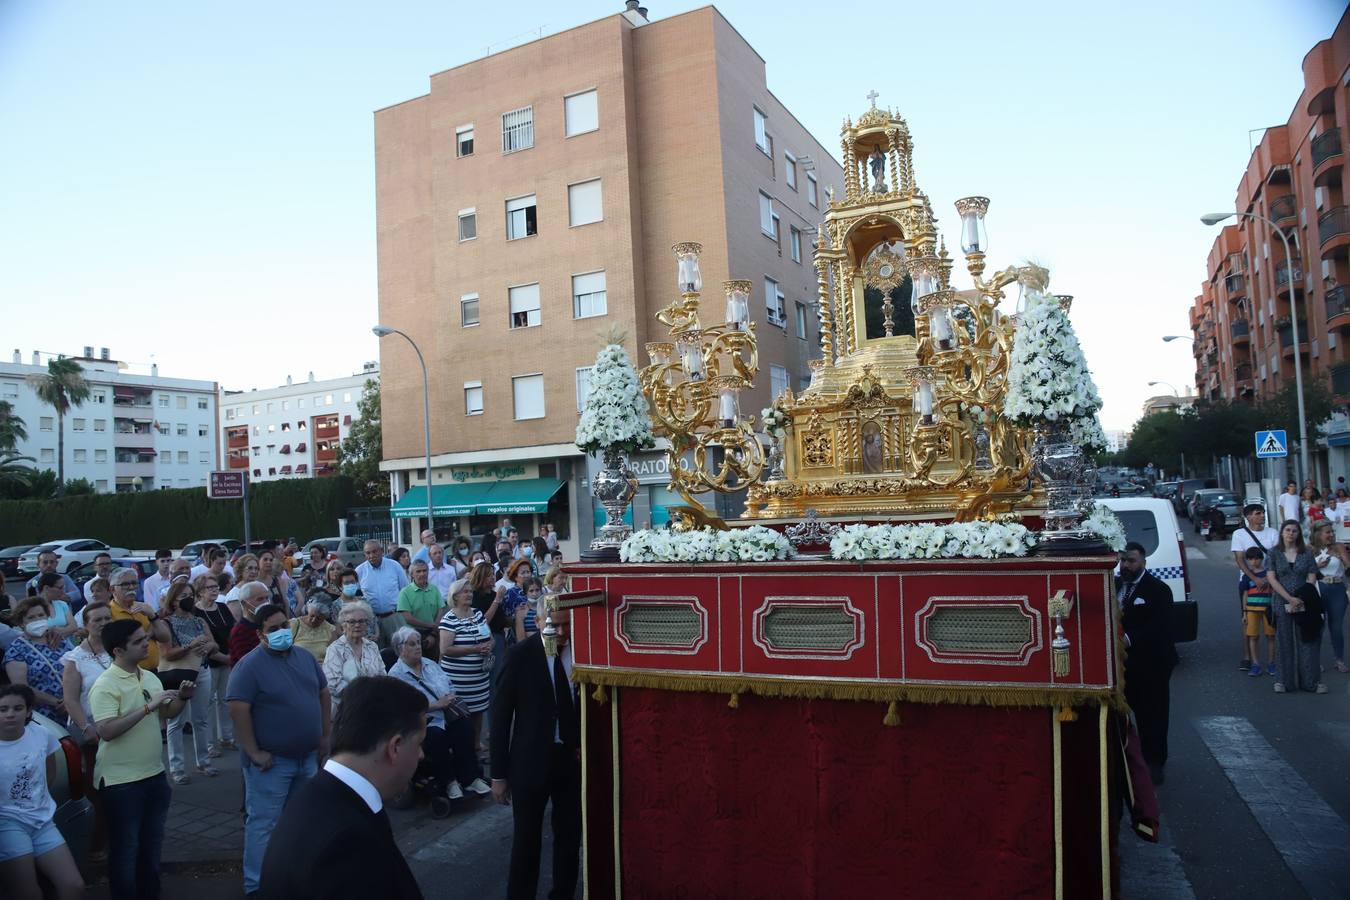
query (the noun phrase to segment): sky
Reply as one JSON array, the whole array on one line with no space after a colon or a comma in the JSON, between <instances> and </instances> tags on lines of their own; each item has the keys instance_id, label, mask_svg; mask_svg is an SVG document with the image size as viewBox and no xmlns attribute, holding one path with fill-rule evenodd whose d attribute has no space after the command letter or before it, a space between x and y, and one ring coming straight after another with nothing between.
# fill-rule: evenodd
<instances>
[{"instance_id":1,"label":"sky","mask_svg":"<svg viewBox=\"0 0 1350 900\"><path fill-rule=\"evenodd\" d=\"M273 387L286 380L346 376L377 357L373 110L426 93L431 73L622 10L622 0L520 1L507 5L459 2L135 2L0 0L0 351L80 353L84 346L108 347L137 372L157 362L161 375L212 380L231 390ZM868 90L907 119L915 142L916 180L930 198L957 262L954 287L968 288L952 201L971 194L989 196L990 271L1031 259L1051 267L1054 292L1074 294L1073 319L1105 402L1101 420L1107 429L1129 429L1149 395L1194 383L1190 342L1162 343L1162 334L1189 333L1188 316L1215 232L1198 221L1202 213L1230 208L1258 128L1285 123L1302 87L1301 59L1316 42L1329 37L1345 5L1333 0L1190 0L1123 4L966 1L962 5L726 0L717 7L766 60L769 88L827 147L836 148L841 120L866 108ZM698 7L699 3L647 0L653 21Z\"/></svg>"}]
</instances>

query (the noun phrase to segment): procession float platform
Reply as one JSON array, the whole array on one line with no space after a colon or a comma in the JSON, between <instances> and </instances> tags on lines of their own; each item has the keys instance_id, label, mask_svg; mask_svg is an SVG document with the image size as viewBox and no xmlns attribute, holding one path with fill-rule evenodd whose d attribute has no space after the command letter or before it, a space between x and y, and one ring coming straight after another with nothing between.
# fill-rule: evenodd
<instances>
[{"instance_id":1,"label":"procession float platform","mask_svg":"<svg viewBox=\"0 0 1350 900\"><path fill-rule=\"evenodd\" d=\"M568 565L575 680L581 684L586 897L814 897L1105 898L1117 896L1115 711L1121 707L1122 661L1110 555L851 562L801 558L776 562Z\"/></svg>"}]
</instances>

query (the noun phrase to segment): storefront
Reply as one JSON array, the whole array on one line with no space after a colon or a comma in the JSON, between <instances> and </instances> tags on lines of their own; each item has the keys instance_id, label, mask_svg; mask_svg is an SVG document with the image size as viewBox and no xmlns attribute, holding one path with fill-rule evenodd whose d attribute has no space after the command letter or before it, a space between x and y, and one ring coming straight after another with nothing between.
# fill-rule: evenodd
<instances>
[{"instance_id":1,"label":"storefront","mask_svg":"<svg viewBox=\"0 0 1350 900\"><path fill-rule=\"evenodd\" d=\"M635 455L628 460L628 465L638 479L639 490L625 513L625 522L635 528L662 527L671 520L667 509L672 506L684 505L684 500L676 493L667 489L669 482L669 461L665 451L654 451ZM597 529L607 521L606 510L591 496L592 520Z\"/></svg>"}]
</instances>

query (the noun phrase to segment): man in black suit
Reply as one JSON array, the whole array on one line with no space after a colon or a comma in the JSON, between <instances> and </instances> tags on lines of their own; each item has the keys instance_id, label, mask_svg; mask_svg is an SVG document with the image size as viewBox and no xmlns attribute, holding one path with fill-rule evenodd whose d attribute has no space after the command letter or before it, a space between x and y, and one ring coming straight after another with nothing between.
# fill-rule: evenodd
<instances>
[{"instance_id":1,"label":"man in black suit","mask_svg":"<svg viewBox=\"0 0 1350 900\"><path fill-rule=\"evenodd\" d=\"M269 841L261 872L259 896L265 900L373 900L423 900L412 873L398 848L383 803L404 791L417 767L426 730L427 700L421 692L399 679L384 676L358 678L347 687L332 729L332 754L320 772L299 789L286 806Z\"/></svg>"},{"instance_id":2,"label":"man in black suit","mask_svg":"<svg viewBox=\"0 0 1350 900\"><path fill-rule=\"evenodd\" d=\"M539 632L512 649L494 694L491 711L491 768L493 797L500 803L513 805L514 828L507 893L508 900L534 900L539 878L542 824L546 804L552 800L553 876L550 900L570 900L575 896L581 840L580 749L579 701L571 685L572 651L569 640L570 610L562 609L550 612L559 652L548 658Z\"/></svg>"},{"instance_id":3,"label":"man in black suit","mask_svg":"<svg viewBox=\"0 0 1350 900\"><path fill-rule=\"evenodd\" d=\"M1171 633L1172 594L1168 585L1145 570L1146 550L1140 543L1129 542L1120 555L1119 575L1116 580L1117 598L1121 608L1126 647L1125 678L1125 695L1137 721L1143 755L1156 786L1164 782L1163 770L1167 757L1171 672L1178 659Z\"/></svg>"}]
</instances>

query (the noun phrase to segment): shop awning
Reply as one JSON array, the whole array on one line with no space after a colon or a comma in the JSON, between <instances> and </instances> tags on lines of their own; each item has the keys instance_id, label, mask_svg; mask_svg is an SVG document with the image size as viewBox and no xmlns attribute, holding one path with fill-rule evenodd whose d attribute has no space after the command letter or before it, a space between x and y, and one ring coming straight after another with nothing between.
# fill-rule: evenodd
<instances>
[{"instance_id":1,"label":"shop awning","mask_svg":"<svg viewBox=\"0 0 1350 900\"><path fill-rule=\"evenodd\" d=\"M500 481L493 483L486 500L478 502L477 509L478 514L495 515L519 513L542 513L547 511L549 501L562 486L562 482L553 478L537 478Z\"/></svg>"},{"instance_id":2,"label":"shop awning","mask_svg":"<svg viewBox=\"0 0 1350 900\"><path fill-rule=\"evenodd\" d=\"M477 510L478 504L486 499L493 482L470 484L434 485L432 494L433 514L441 516L473 515ZM425 486L418 485L410 488L391 509L393 518L417 518L426 516L427 502Z\"/></svg>"},{"instance_id":3,"label":"shop awning","mask_svg":"<svg viewBox=\"0 0 1350 900\"><path fill-rule=\"evenodd\" d=\"M1332 447L1343 447L1350 446L1350 430L1343 432L1338 432L1328 435L1327 440L1328 445Z\"/></svg>"}]
</instances>

